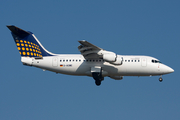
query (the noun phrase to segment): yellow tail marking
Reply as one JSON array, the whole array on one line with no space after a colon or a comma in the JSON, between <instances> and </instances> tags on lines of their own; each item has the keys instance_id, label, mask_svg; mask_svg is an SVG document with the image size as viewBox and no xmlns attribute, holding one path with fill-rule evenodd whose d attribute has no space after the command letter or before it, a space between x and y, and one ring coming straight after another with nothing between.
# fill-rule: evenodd
<instances>
[{"instance_id":1,"label":"yellow tail marking","mask_svg":"<svg viewBox=\"0 0 180 120\"><path fill-rule=\"evenodd\" d=\"M26 55L26 52L23 52L23 55Z\"/></svg>"},{"instance_id":2,"label":"yellow tail marking","mask_svg":"<svg viewBox=\"0 0 180 120\"><path fill-rule=\"evenodd\" d=\"M23 46L22 48L23 52L25 49Z\"/></svg>"},{"instance_id":3,"label":"yellow tail marking","mask_svg":"<svg viewBox=\"0 0 180 120\"><path fill-rule=\"evenodd\" d=\"M29 55L33 56L37 56L42 57L42 55L40 54L42 54L40 50L39 46L34 43L27 41L23 40L25 41L21 40L15 40L16 44L20 54L26 55L29 56ZM30 51L32 52L29 52Z\"/></svg>"}]
</instances>

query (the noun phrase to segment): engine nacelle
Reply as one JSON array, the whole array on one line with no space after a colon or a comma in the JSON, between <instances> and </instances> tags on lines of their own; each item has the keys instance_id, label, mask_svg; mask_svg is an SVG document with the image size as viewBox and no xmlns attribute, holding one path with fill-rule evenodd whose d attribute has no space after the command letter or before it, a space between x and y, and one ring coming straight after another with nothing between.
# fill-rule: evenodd
<instances>
[{"instance_id":1,"label":"engine nacelle","mask_svg":"<svg viewBox=\"0 0 180 120\"><path fill-rule=\"evenodd\" d=\"M116 60L117 55L114 53L107 53L103 55L103 59L106 61L111 62L115 62Z\"/></svg>"},{"instance_id":2,"label":"engine nacelle","mask_svg":"<svg viewBox=\"0 0 180 120\"><path fill-rule=\"evenodd\" d=\"M111 78L117 80L122 80L123 78L123 76L108 76Z\"/></svg>"},{"instance_id":3,"label":"engine nacelle","mask_svg":"<svg viewBox=\"0 0 180 120\"><path fill-rule=\"evenodd\" d=\"M110 62L111 64L118 65L122 65L123 61L123 57L122 57L118 55L117 56L116 61L114 62Z\"/></svg>"}]
</instances>

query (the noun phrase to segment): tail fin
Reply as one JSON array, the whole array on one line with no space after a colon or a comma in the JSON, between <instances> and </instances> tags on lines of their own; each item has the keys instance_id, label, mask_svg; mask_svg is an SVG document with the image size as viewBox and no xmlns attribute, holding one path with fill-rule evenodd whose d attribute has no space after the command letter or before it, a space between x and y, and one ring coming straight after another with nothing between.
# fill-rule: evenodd
<instances>
[{"instance_id":1,"label":"tail fin","mask_svg":"<svg viewBox=\"0 0 180 120\"><path fill-rule=\"evenodd\" d=\"M17 27L12 25L8 25L7 27L9 28L11 32L18 49L21 56L26 57L38 57L49 56L56 55L46 50L38 40L33 33L23 30Z\"/></svg>"}]
</instances>

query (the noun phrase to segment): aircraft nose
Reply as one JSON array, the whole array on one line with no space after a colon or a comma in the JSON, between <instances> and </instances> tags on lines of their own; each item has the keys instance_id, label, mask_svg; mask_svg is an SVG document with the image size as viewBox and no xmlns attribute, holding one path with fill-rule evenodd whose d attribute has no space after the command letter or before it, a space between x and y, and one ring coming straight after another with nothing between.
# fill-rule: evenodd
<instances>
[{"instance_id":1,"label":"aircraft nose","mask_svg":"<svg viewBox=\"0 0 180 120\"><path fill-rule=\"evenodd\" d=\"M168 71L167 69L168 73L170 73L174 72L174 70L172 68L168 67Z\"/></svg>"},{"instance_id":2,"label":"aircraft nose","mask_svg":"<svg viewBox=\"0 0 180 120\"><path fill-rule=\"evenodd\" d=\"M170 67L165 65L164 64L162 72L163 70L164 74L168 74L174 72L174 70Z\"/></svg>"}]
</instances>

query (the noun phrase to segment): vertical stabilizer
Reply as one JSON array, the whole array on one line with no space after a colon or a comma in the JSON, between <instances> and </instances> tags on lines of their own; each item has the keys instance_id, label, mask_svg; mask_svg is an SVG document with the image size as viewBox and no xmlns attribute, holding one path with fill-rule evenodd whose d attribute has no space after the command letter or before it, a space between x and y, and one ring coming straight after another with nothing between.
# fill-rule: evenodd
<instances>
[{"instance_id":1,"label":"vertical stabilizer","mask_svg":"<svg viewBox=\"0 0 180 120\"><path fill-rule=\"evenodd\" d=\"M56 55L46 50L35 36L33 33L23 30L17 27L12 25L11 25L6 26L9 28L11 32L17 47L21 56L24 57L38 57L51 56Z\"/></svg>"}]
</instances>

